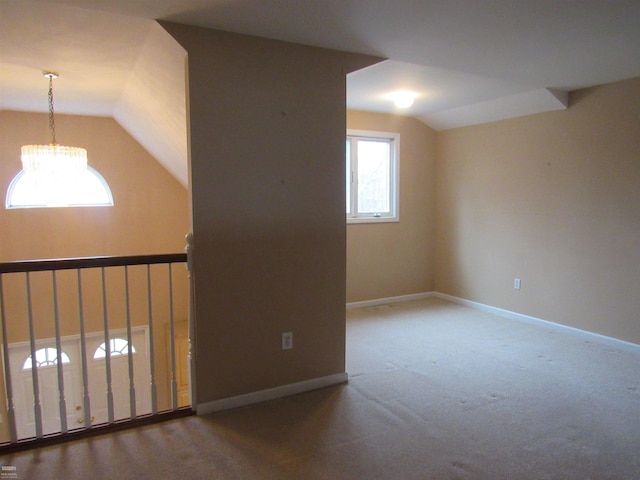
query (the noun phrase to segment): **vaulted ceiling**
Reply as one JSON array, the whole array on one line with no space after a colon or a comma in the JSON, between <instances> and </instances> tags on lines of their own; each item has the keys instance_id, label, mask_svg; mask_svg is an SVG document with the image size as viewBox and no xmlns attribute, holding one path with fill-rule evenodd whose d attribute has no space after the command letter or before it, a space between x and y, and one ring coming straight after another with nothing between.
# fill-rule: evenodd
<instances>
[{"instance_id":1,"label":"vaulted ceiling","mask_svg":"<svg viewBox=\"0 0 640 480\"><path fill-rule=\"evenodd\" d=\"M1 0L0 5L0 110L46 111L46 84L41 71L50 69L61 73L55 84L56 113L113 116L182 183L187 184L187 155L184 65L185 53L154 20L158 19L379 56L390 60L348 75L348 108L411 115L439 130L556 109L566 108L566 92L579 88L640 76L640 3L636 0L321 0L42 0ZM400 112L385 95L400 88L417 93L415 104Z\"/></svg>"}]
</instances>

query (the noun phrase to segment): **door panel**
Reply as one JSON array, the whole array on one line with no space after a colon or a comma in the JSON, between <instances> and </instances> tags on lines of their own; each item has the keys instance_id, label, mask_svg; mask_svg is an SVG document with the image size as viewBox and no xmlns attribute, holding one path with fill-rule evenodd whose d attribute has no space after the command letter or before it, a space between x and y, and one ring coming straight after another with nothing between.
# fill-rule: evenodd
<instances>
[{"instance_id":1,"label":"door panel","mask_svg":"<svg viewBox=\"0 0 640 480\"><path fill-rule=\"evenodd\" d=\"M109 422L108 410L106 358L94 359L94 352L104 343L102 339L94 340L87 344L87 350L89 370L89 389L91 401L91 413L94 418L93 423L97 424ZM136 416L151 413L151 400L149 378L149 355L146 331L140 330L132 333L132 342L136 352L132 356L134 373ZM111 386L113 399L114 421L129 418L131 413L130 404L129 359L128 355L118 355L112 352L110 364L111 372ZM111 338L123 338L122 334Z\"/></svg>"},{"instance_id":2,"label":"door panel","mask_svg":"<svg viewBox=\"0 0 640 480\"><path fill-rule=\"evenodd\" d=\"M35 424L34 393L31 368L23 369L24 363L32 355L29 343L9 344L17 433L19 439L34 437L36 433ZM63 365L63 376L68 430L84 427L85 418L83 395L82 370L80 339L76 337L66 337L61 340L62 351L69 357L70 362ZM86 339L91 424L108 423L106 368L105 358L94 359L95 350L104 342L102 335L86 335ZM137 329L132 332L132 342L136 352L132 356L134 372L136 415L151 413L151 402L148 337L146 329ZM60 411L60 397L58 393L58 371L56 365L37 367L42 420L43 434L61 432ZM114 416L115 420L130 418L129 361L128 355L111 356L111 370ZM55 348L55 341L47 340L38 342L37 348ZM126 332L113 332L112 337L126 338Z\"/></svg>"},{"instance_id":3,"label":"door panel","mask_svg":"<svg viewBox=\"0 0 640 480\"><path fill-rule=\"evenodd\" d=\"M14 401L17 433L19 438L27 438L36 436L33 379L31 369L23 369L24 362L31 356L30 346L24 344L17 347L10 346L11 372L14 386ZM42 419L43 434L61 432L60 411L60 397L58 393L58 373L57 366L52 365L38 368L39 394ZM77 341L62 341L62 351L70 358L70 363L63 365L63 381L67 420L67 429L76 428L74 407L77 402L82 402L82 385ZM37 349L44 348L39 345Z\"/></svg>"}]
</instances>

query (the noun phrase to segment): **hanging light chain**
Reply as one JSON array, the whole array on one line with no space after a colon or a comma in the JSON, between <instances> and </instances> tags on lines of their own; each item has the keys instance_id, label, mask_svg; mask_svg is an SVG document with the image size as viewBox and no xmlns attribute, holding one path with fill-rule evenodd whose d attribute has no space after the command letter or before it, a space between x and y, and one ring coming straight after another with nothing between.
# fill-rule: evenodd
<instances>
[{"instance_id":1,"label":"hanging light chain","mask_svg":"<svg viewBox=\"0 0 640 480\"><path fill-rule=\"evenodd\" d=\"M49 112L49 125L52 139L51 144L54 145L56 144L56 136L54 114L54 109L53 86L53 79L58 77L58 74L54 72L44 72L45 77L49 78L48 102Z\"/></svg>"},{"instance_id":2,"label":"hanging light chain","mask_svg":"<svg viewBox=\"0 0 640 480\"><path fill-rule=\"evenodd\" d=\"M78 173L79 174L87 171L87 153L84 148L58 145L56 141L56 136L54 114L53 80L59 76L57 72L47 71L43 71L43 76L49 79L48 101L49 115L49 125L52 139L50 144L46 145L23 145L21 148L21 159L23 167L23 171L29 173L36 173L49 179L53 175L66 175Z\"/></svg>"}]
</instances>

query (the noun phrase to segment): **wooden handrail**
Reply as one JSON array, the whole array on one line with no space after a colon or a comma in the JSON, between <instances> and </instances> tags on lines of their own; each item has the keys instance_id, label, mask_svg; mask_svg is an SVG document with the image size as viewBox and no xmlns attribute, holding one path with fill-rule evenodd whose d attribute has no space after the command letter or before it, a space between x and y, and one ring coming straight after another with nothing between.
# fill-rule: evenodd
<instances>
[{"instance_id":1,"label":"wooden handrail","mask_svg":"<svg viewBox=\"0 0 640 480\"><path fill-rule=\"evenodd\" d=\"M153 324L168 320L170 341L171 413L182 413L178 403L176 376L175 325L173 280L173 264L188 264L188 253L127 256L109 256L18 261L0 263L0 314L1 346L7 405L6 415L9 427L9 444L0 442L0 454L7 448L19 448L25 445L38 445L52 438L75 438L78 433L94 431L94 417L91 412L89 394L89 372L96 374L95 368L88 368L84 300L101 297L103 332L99 338L104 341L104 370L106 374L106 415L102 415L95 426L106 425L110 427L124 422L135 423L142 418L154 420L162 413L158 411L155 374ZM81 353L79 377L72 379L76 394L82 393L82 397L70 395L75 401L76 409L83 409L84 418L76 418L84 427L69 428L68 421L70 409L65 397L66 377L61 363L57 364L58 392L55 396L55 388L41 389L38 371L38 353L43 339L36 336L36 327L50 322L55 331L55 338L47 339L47 348L52 348L54 339L56 352L63 351L63 339L60 327L59 302L64 298L58 294L58 284L69 285L73 291L73 277L67 278L68 282L57 282L56 272L61 270L74 271L77 275L78 338L74 340ZM27 398L20 394L18 405L14 400L13 381L23 381L21 377L12 379L10 351L8 328L16 323L14 318L18 318L28 326L29 340L24 342L29 350L15 361L21 362L29 354L33 392L33 411L35 415L35 430L24 423ZM119 352L128 358L128 373L111 367L111 335L114 331L110 330L106 274L108 267L114 267L114 273L122 273L120 284L125 283L122 298L125 307L126 333L121 339L130 347L126 353ZM148 339L148 356L139 355L139 362L148 361L148 378L143 377L137 389L143 400L141 410L137 410L136 387L133 358L132 305L128 265L146 269L146 290L138 288L135 293L140 316L138 323L146 324ZM5 274L25 276L26 309L8 319L3 282ZM30 272L51 272L51 299L53 310L47 315L35 315L35 306L41 299L32 295ZM84 269L101 269L101 285L94 285L94 294L81 288ZM154 312L152 294L164 280L167 284L168 292L161 290L163 296L168 299L168 310L163 313ZM116 405L125 406L127 391L115 388L115 374L128 376L129 416L116 415ZM59 411L59 429L51 415L45 418L42 404L53 406L57 400ZM186 268L180 276L190 282ZM183 292L193 299L189 282L189 292ZM150 265L161 265L165 267L151 269ZM147 315L143 314L145 300L147 304ZM191 316L192 308L190 304L187 314ZM139 283L144 287L144 281L140 276ZM100 397L99 391L90 394Z\"/></svg>"},{"instance_id":2,"label":"wooden handrail","mask_svg":"<svg viewBox=\"0 0 640 480\"><path fill-rule=\"evenodd\" d=\"M173 254L143 255L133 256L117 256L89 257L58 259L36 260L19 261L0 263L0 274L11 273L62 270L136 265L178 263L182 263L187 261L187 253L175 253Z\"/></svg>"}]
</instances>

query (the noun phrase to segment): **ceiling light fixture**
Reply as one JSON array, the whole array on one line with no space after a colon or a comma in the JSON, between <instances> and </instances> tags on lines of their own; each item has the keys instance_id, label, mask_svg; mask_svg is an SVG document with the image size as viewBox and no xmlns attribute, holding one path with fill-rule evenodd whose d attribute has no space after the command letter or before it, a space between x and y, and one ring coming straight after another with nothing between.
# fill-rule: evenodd
<instances>
[{"instance_id":1,"label":"ceiling light fixture","mask_svg":"<svg viewBox=\"0 0 640 480\"><path fill-rule=\"evenodd\" d=\"M63 146L56 143L56 137L54 113L53 90L53 79L59 77L58 73L49 71L43 72L44 77L49 79L48 101L49 113L49 126L52 138L50 145L25 145L21 147L21 158L24 172L30 173L61 174L81 173L87 170L87 153L85 149L76 147Z\"/></svg>"},{"instance_id":2,"label":"ceiling light fixture","mask_svg":"<svg viewBox=\"0 0 640 480\"><path fill-rule=\"evenodd\" d=\"M399 90L388 94L386 98L393 101L396 107L402 109L408 108L413 105L414 101L419 95L414 92L405 90Z\"/></svg>"}]
</instances>

